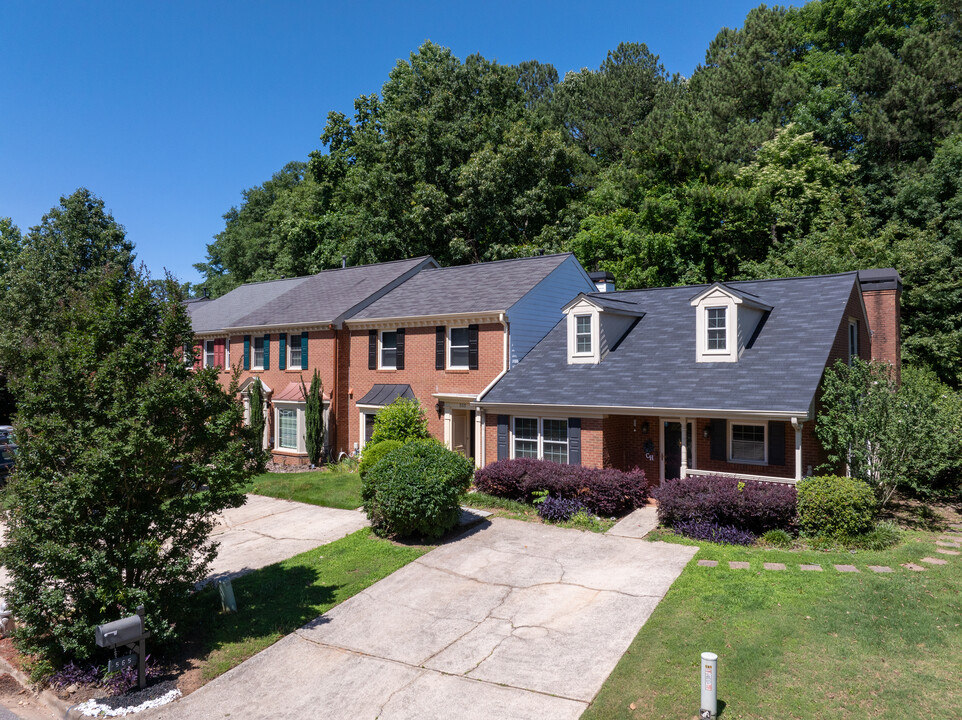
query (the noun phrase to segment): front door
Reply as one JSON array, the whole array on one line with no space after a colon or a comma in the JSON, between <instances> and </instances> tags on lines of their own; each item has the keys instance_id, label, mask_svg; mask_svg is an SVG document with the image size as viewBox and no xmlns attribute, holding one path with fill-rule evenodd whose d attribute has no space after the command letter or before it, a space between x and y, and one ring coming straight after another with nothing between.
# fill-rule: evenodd
<instances>
[{"instance_id":1,"label":"front door","mask_svg":"<svg viewBox=\"0 0 962 720\"><path fill-rule=\"evenodd\" d=\"M473 420L475 412L467 410L452 410L452 449L469 458L473 458L474 454L474 424Z\"/></svg>"},{"instance_id":2,"label":"front door","mask_svg":"<svg viewBox=\"0 0 962 720\"><path fill-rule=\"evenodd\" d=\"M666 479L675 479L680 476L681 460L681 422L664 422L664 471ZM687 422L687 466L691 467L692 424Z\"/></svg>"}]
</instances>

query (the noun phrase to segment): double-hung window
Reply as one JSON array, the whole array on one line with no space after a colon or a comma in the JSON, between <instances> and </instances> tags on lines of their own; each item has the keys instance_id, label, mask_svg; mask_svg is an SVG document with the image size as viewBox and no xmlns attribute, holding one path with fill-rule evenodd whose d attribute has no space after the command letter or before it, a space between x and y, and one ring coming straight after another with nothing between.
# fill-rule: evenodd
<instances>
[{"instance_id":1,"label":"double-hung window","mask_svg":"<svg viewBox=\"0 0 962 720\"><path fill-rule=\"evenodd\" d=\"M731 424L731 461L745 461L755 463L762 463L766 461L765 450L765 425L747 425Z\"/></svg>"},{"instance_id":2,"label":"double-hung window","mask_svg":"<svg viewBox=\"0 0 962 720\"><path fill-rule=\"evenodd\" d=\"M264 338L261 336L255 336L252 340L253 349L252 368L255 369L263 369L264 365Z\"/></svg>"},{"instance_id":3,"label":"double-hung window","mask_svg":"<svg viewBox=\"0 0 962 720\"><path fill-rule=\"evenodd\" d=\"M539 456L538 448L539 444L538 431L539 422L537 418L514 418L514 458L528 458L537 459Z\"/></svg>"},{"instance_id":4,"label":"double-hung window","mask_svg":"<svg viewBox=\"0 0 962 720\"><path fill-rule=\"evenodd\" d=\"M301 368L302 349L300 336L295 335L291 335L288 341L288 349L289 355L287 367L291 369L297 369Z\"/></svg>"},{"instance_id":5,"label":"double-hung window","mask_svg":"<svg viewBox=\"0 0 962 720\"><path fill-rule=\"evenodd\" d=\"M380 369L396 369L397 357L397 331L381 331L380 364Z\"/></svg>"},{"instance_id":6,"label":"double-hung window","mask_svg":"<svg viewBox=\"0 0 962 720\"><path fill-rule=\"evenodd\" d=\"M469 369L469 329L466 327L453 327L449 329L449 346L448 369Z\"/></svg>"},{"instance_id":7,"label":"double-hung window","mask_svg":"<svg viewBox=\"0 0 962 720\"><path fill-rule=\"evenodd\" d=\"M567 419L535 418L519 418L514 418L514 458L523 458L542 459L563 464L568 462L568 423Z\"/></svg>"},{"instance_id":8,"label":"double-hung window","mask_svg":"<svg viewBox=\"0 0 962 720\"><path fill-rule=\"evenodd\" d=\"M575 334L576 344L575 351L579 354L590 354L592 351L592 340L591 315L578 315L575 317L576 329Z\"/></svg>"},{"instance_id":9,"label":"double-hung window","mask_svg":"<svg viewBox=\"0 0 962 720\"><path fill-rule=\"evenodd\" d=\"M279 448L295 450L298 448L297 438L298 418L298 413L296 409L280 408L278 411L278 444Z\"/></svg>"},{"instance_id":10,"label":"double-hung window","mask_svg":"<svg viewBox=\"0 0 962 720\"><path fill-rule=\"evenodd\" d=\"M215 340L204 340L204 367L213 367L215 364Z\"/></svg>"},{"instance_id":11,"label":"double-hung window","mask_svg":"<svg viewBox=\"0 0 962 720\"><path fill-rule=\"evenodd\" d=\"M707 349L710 351L723 351L727 350L727 307L711 307L706 309L707 315Z\"/></svg>"},{"instance_id":12,"label":"double-hung window","mask_svg":"<svg viewBox=\"0 0 962 720\"><path fill-rule=\"evenodd\" d=\"M854 358L858 357L859 353L858 344L858 334L859 326L857 321L851 319L848 326L848 341L849 345L848 362L851 365Z\"/></svg>"}]
</instances>

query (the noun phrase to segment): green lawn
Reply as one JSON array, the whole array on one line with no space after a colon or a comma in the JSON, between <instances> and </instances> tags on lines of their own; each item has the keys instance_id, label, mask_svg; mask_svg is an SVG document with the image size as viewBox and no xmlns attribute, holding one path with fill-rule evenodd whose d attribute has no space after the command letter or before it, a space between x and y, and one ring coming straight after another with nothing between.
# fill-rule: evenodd
<instances>
[{"instance_id":1,"label":"green lawn","mask_svg":"<svg viewBox=\"0 0 962 720\"><path fill-rule=\"evenodd\" d=\"M256 494L322 506L344 509L355 509L361 506L361 480L358 472L347 472L339 469L310 472L278 473L265 473L253 479L249 491Z\"/></svg>"},{"instance_id":2,"label":"green lawn","mask_svg":"<svg viewBox=\"0 0 962 720\"><path fill-rule=\"evenodd\" d=\"M738 719L798 718L803 719L879 717L909 719L959 715L962 710L962 557L935 554L937 533L907 532L903 544L882 552L798 552L697 543L701 548L638 635L584 716L585 720L621 718L675 718L687 720L697 715L699 700L699 656L704 650L719 654L718 684L721 718ZM899 566L926 557L947 558L948 564L916 573ZM854 564L862 572L847 574L833 570L832 564ZM894 574L876 574L867 569L868 564L893 567ZM728 560L750 561L750 570L730 570ZM763 562L783 562L787 571L763 571ZM801 572L800 563L822 565L824 572ZM697 567L698 559L719 560L716 568Z\"/></svg>"},{"instance_id":3,"label":"green lawn","mask_svg":"<svg viewBox=\"0 0 962 720\"><path fill-rule=\"evenodd\" d=\"M298 555L283 562L254 571L232 581L238 609L237 613L223 614L216 588L208 587L199 595L198 630L201 634L201 645L196 655L200 658L203 677L207 681L227 671L323 613L427 552L429 547L401 546L373 536L366 528L335 542Z\"/></svg>"},{"instance_id":4,"label":"green lawn","mask_svg":"<svg viewBox=\"0 0 962 720\"><path fill-rule=\"evenodd\" d=\"M507 499L477 491L468 494L463 501L464 506L490 511L493 516L532 522L544 522L538 514L538 508L534 504ZM601 533L605 532L616 524L617 519L588 516L588 522L579 522L575 520L558 523L550 523L561 527L584 530Z\"/></svg>"}]
</instances>

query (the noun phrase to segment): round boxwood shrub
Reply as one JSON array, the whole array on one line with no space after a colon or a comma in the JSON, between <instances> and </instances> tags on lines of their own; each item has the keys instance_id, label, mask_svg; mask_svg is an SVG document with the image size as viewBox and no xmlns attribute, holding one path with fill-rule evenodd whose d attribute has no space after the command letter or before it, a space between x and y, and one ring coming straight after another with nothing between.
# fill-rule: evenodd
<instances>
[{"instance_id":1,"label":"round boxwood shrub","mask_svg":"<svg viewBox=\"0 0 962 720\"><path fill-rule=\"evenodd\" d=\"M460 514L460 504L471 482L473 465L471 461L436 442L419 440L407 443L381 458L362 479L362 494L365 510L375 532L380 535L439 537L457 524Z\"/></svg>"},{"instance_id":2,"label":"round boxwood shrub","mask_svg":"<svg viewBox=\"0 0 962 720\"><path fill-rule=\"evenodd\" d=\"M366 445L363 451L358 469L362 479L367 473L378 461L389 453L403 445L402 442L395 440L385 440L377 443L370 443Z\"/></svg>"},{"instance_id":3,"label":"round boxwood shrub","mask_svg":"<svg viewBox=\"0 0 962 720\"><path fill-rule=\"evenodd\" d=\"M804 533L811 536L825 536L837 538L854 536L871 530L877 507L876 497L871 487L863 481L849 477L831 476L818 476L803 479L797 486L799 526Z\"/></svg>"},{"instance_id":4,"label":"round boxwood shrub","mask_svg":"<svg viewBox=\"0 0 962 720\"><path fill-rule=\"evenodd\" d=\"M393 440L404 442L411 440L426 439L430 437L424 411L419 402L415 399L399 397L379 411L375 417L371 443L379 443L385 440Z\"/></svg>"}]
</instances>

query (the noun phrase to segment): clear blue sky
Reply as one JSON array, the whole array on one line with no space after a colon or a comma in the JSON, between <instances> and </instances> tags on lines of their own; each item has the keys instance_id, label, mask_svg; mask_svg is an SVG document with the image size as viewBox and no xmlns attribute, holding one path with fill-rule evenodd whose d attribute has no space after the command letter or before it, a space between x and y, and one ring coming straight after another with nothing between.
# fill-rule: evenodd
<instances>
[{"instance_id":1,"label":"clear blue sky","mask_svg":"<svg viewBox=\"0 0 962 720\"><path fill-rule=\"evenodd\" d=\"M101 197L136 245L138 256L157 275L166 267L182 280L199 281L191 265L204 259L207 244L223 227L222 214L241 201L241 190L262 183L290 160L304 160L319 144L328 111L352 112L355 96L379 91L391 68L428 38L463 57L475 52L508 65L532 58L555 65L560 74L585 67L596 68L620 41L645 42L670 71L690 75L721 26L739 27L757 0L524 2L497 0L458 2L204 2L132 1L58 2L9 0L0 6L0 98L0 216L10 216L24 232L65 195L84 185Z\"/></svg>"}]
</instances>

